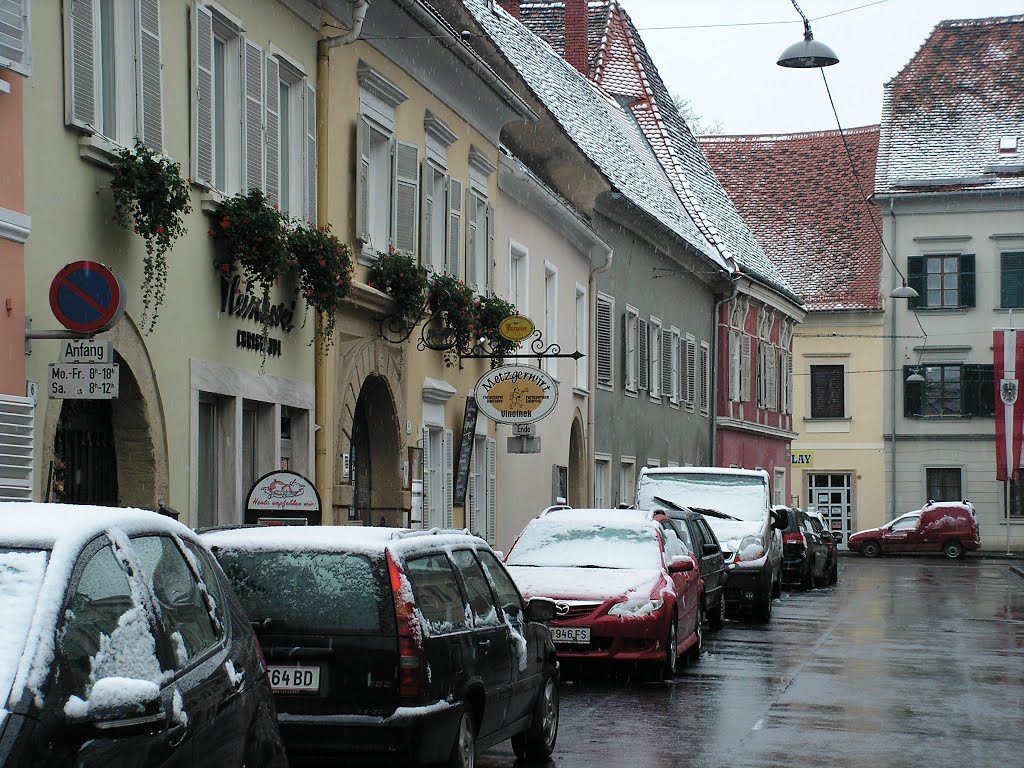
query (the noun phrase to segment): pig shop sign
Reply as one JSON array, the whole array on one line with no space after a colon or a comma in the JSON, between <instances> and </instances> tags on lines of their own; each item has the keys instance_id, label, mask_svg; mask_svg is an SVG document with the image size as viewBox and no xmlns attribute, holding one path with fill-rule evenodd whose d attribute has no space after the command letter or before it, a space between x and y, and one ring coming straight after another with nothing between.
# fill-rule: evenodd
<instances>
[{"instance_id":1,"label":"pig shop sign","mask_svg":"<svg viewBox=\"0 0 1024 768\"><path fill-rule=\"evenodd\" d=\"M222 277L220 311L244 320L251 320L257 327L256 332L238 328L235 335L236 347L261 353L265 350L267 356L280 357L282 353L282 339L271 335L275 328L289 335L294 328L295 300L286 305L283 301L275 304L253 293L246 279L236 274L230 278ZM262 328L265 315L267 319L268 336L264 338Z\"/></svg>"},{"instance_id":2,"label":"pig shop sign","mask_svg":"<svg viewBox=\"0 0 1024 768\"><path fill-rule=\"evenodd\" d=\"M558 390L557 381L542 369L529 366L507 365L492 369L479 379L474 389L475 398L480 412L495 422L510 424L526 424L538 421L550 414L556 405Z\"/></svg>"}]
</instances>

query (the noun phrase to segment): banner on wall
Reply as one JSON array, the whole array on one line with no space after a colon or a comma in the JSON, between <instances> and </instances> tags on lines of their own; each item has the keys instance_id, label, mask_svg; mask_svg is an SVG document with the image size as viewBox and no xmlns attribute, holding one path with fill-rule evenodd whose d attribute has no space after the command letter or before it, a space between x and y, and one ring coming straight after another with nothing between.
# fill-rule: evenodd
<instances>
[{"instance_id":1,"label":"banner on wall","mask_svg":"<svg viewBox=\"0 0 1024 768\"><path fill-rule=\"evenodd\" d=\"M1019 480L1021 449L1024 438L1024 402L1019 401L1019 375L1024 373L1024 330L1010 329L993 329L994 365L994 377L998 389L995 400L995 409L997 480Z\"/></svg>"}]
</instances>

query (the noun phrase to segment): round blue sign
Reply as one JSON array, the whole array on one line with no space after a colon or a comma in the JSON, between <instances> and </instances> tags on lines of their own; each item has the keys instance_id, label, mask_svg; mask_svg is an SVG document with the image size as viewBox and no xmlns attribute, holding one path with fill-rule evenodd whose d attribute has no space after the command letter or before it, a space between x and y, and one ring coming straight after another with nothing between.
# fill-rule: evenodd
<instances>
[{"instance_id":1,"label":"round blue sign","mask_svg":"<svg viewBox=\"0 0 1024 768\"><path fill-rule=\"evenodd\" d=\"M79 261L67 265L56 275L51 284L49 298L52 311L57 320L68 329L83 333L93 333L105 330L117 322L124 310L124 298L119 279L106 267L95 262Z\"/></svg>"}]
</instances>

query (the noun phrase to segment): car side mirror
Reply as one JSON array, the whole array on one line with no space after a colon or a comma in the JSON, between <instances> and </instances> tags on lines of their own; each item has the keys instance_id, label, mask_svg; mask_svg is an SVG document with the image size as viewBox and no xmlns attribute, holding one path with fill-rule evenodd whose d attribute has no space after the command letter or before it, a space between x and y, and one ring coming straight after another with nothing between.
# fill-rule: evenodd
<instances>
[{"instance_id":1,"label":"car side mirror","mask_svg":"<svg viewBox=\"0 0 1024 768\"><path fill-rule=\"evenodd\" d=\"M721 554L721 550L720 547L713 544L705 544L703 548L703 554L706 556L711 556Z\"/></svg>"},{"instance_id":2,"label":"car side mirror","mask_svg":"<svg viewBox=\"0 0 1024 768\"><path fill-rule=\"evenodd\" d=\"M779 530L785 529L789 527L789 512L785 509L771 511L772 528Z\"/></svg>"},{"instance_id":3,"label":"car side mirror","mask_svg":"<svg viewBox=\"0 0 1024 768\"><path fill-rule=\"evenodd\" d=\"M528 602L526 608L526 616L528 621L535 622L547 622L553 620L556 614L555 602L546 598L531 598Z\"/></svg>"},{"instance_id":4,"label":"car side mirror","mask_svg":"<svg viewBox=\"0 0 1024 768\"><path fill-rule=\"evenodd\" d=\"M158 685L149 681L120 678L103 678L94 683L88 702L72 695L65 705L64 711L69 729L84 740L97 739L126 738L159 732L167 727L167 718L162 705Z\"/></svg>"},{"instance_id":5,"label":"car side mirror","mask_svg":"<svg viewBox=\"0 0 1024 768\"><path fill-rule=\"evenodd\" d=\"M687 554L682 556L677 556L671 559L668 565L668 571L671 573L680 573L693 571L696 567L695 561Z\"/></svg>"}]
</instances>

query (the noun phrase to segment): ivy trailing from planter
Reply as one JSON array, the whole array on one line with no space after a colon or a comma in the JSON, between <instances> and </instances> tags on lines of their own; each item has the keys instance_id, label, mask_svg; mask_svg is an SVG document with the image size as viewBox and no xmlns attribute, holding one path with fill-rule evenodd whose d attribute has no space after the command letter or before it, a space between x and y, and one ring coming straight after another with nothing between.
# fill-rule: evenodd
<instances>
[{"instance_id":1,"label":"ivy trailing from planter","mask_svg":"<svg viewBox=\"0 0 1024 768\"><path fill-rule=\"evenodd\" d=\"M287 218L276 208L269 205L262 191L254 189L246 193L240 193L221 201L208 234L217 244L214 263L217 270L227 279L236 268L240 269L248 282L262 289L260 320L262 335L262 362L265 363L270 315L270 291L297 261L289 252L289 231Z\"/></svg>"},{"instance_id":2,"label":"ivy trailing from planter","mask_svg":"<svg viewBox=\"0 0 1024 768\"><path fill-rule=\"evenodd\" d=\"M301 291L308 307L312 307L317 313L319 318L318 332L322 341L321 351L326 353L332 344L337 312L342 302L351 294L352 260L349 246L330 233L329 226L317 227L297 225L291 233L288 242L291 263L299 270Z\"/></svg>"},{"instance_id":3,"label":"ivy trailing from planter","mask_svg":"<svg viewBox=\"0 0 1024 768\"><path fill-rule=\"evenodd\" d=\"M167 269L166 254L185 231L183 216L191 212L188 180L182 178L179 164L167 157L153 152L137 139L134 149L124 148L118 152L112 165L113 177L111 182L116 220L119 226L130 229L143 238L146 251L143 266L142 296L143 310L140 326L145 334L151 332L155 326L166 291Z\"/></svg>"},{"instance_id":4,"label":"ivy trailing from planter","mask_svg":"<svg viewBox=\"0 0 1024 768\"><path fill-rule=\"evenodd\" d=\"M391 247L385 252L377 252L377 258L370 267L367 280L369 287L379 290L392 297L394 309L393 314L400 324L410 328L419 322L424 305L427 291L427 279L426 272L411 255L399 251Z\"/></svg>"},{"instance_id":5,"label":"ivy trailing from planter","mask_svg":"<svg viewBox=\"0 0 1024 768\"><path fill-rule=\"evenodd\" d=\"M429 296L428 306L433 314L442 314L446 341L452 345L443 352L446 367L453 367L458 361L460 353L470 350L474 346L477 332L477 322L473 290L459 279L449 274L437 273L431 277L428 290Z\"/></svg>"},{"instance_id":6,"label":"ivy trailing from planter","mask_svg":"<svg viewBox=\"0 0 1024 768\"><path fill-rule=\"evenodd\" d=\"M477 337L486 341L492 356L492 367L499 365L502 358L516 348L518 342L512 341L502 336L499 330L500 324L506 317L517 315L518 311L515 305L495 295L488 295L475 302L476 331Z\"/></svg>"}]
</instances>

